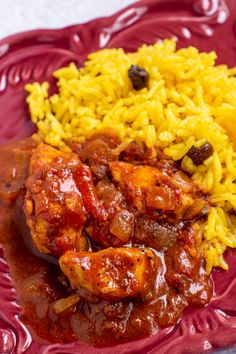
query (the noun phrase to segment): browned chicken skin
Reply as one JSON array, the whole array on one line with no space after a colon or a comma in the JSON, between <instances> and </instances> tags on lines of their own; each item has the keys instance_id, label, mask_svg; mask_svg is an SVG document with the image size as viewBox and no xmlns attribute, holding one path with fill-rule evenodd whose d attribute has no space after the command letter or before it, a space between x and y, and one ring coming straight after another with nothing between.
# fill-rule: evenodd
<instances>
[{"instance_id":1,"label":"browned chicken skin","mask_svg":"<svg viewBox=\"0 0 236 354\"><path fill-rule=\"evenodd\" d=\"M162 210L162 212L171 212L178 218L183 218L188 209L194 205L197 192L196 188L192 182L183 174L176 173L170 176L155 167L142 165L135 165L128 163L117 161L110 163L110 168L113 179L116 182L120 185L128 201L136 207L139 212ZM201 197L202 203L202 208L207 204Z\"/></svg>"},{"instance_id":2,"label":"browned chicken skin","mask_svg":"<svg viewBox=\"0 0 236 354\"><path fill-rule=\"evenodd\" d=\"M81 289L86 289L91 294L107 300L116 300L134 297L143 298L152 293L157 270L161 268L161 262L151 250L145 248L141 249L137 248L108 248L97 252L67 252L59 259L60 267L64 273L69 279L73 288Z\"/></svg>"},{"instance_id":3,"label":"browned chicken skin","mask_svg":"<svg viewBox=\"0 0 236 354\"><path fill-rule=\"evenodd\" d=\"M45 253L50 253L57 256L70 249L75 249L75 243L77 238L81 238L81 227L86 220L87 214L83 204L81 193L77 188L72 173L72 169L79 165L80 161L76 155L72 155L61 152L45 144L40 144L32 155L30 165L30 176L26 183L27 191L25 199L24 207L27 223L30 228L33 239L40 252Z\"/></svg>"}]
</instances>

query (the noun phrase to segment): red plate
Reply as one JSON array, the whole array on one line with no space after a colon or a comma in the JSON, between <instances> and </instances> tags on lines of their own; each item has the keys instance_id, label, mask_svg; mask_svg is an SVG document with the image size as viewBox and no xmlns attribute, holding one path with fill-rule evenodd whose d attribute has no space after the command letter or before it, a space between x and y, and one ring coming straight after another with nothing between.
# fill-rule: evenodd
<instances>
[{"instance_id":1,"label":"red plate","mask_svg":"<svg viewBox=\"0 0 236 354\"><path fill-rule=\"evenodd\" d=\"M25 102L24 86L26 82L41 81L47 80L53 83L51 73L56 69L73 61L81 65L89 52L105 47L122 47L126 50L134 50L143 43L153 44L157 39L167 38L175 36L178 40L178 47L193 45L204 51L216 50L219 57L218 62L227 64L231 66L236 65L236 0L144 0L128 7L111 17L97 19L82 25L77 25L57 30L38 30L17 34L0 41L0 144L22 138L32 133L33 129ZM137 341L115 346L111 348L94 348L83 343L59 344L45 345L33 340L24 325L20 322L18 317L20 309L16 302L17 296L8 272L8 267L3 258L3 249L0 250L0 354L21 353L25 352L35 354L107 353L120 354L143 353L147 354L178 353L194 353L205 352L228 345L236 344L236 271L234 267L235 252L230 251L227 256L230 267L229 272L215 271L213 275L215 283L215 295L209 306L201 309L189 309L185 313L183 318L176 326L159 331L156 335Z\"/></svg>"}]
</instances>

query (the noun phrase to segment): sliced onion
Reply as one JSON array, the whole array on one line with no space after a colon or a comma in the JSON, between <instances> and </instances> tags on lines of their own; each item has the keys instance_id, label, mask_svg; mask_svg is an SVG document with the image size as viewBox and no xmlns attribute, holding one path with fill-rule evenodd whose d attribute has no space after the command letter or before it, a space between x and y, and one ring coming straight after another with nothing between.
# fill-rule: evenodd
<instances>
[{"instance_id":1,"label":"sliced onion","mask_svg":"<svg viewBox=\"0 0 236 354\"><path fill-rule=\"evenodd\" d=\"M182 171L178 171L173 175L172 180L175 185L185 192L189 193L188 192L192 191L194 185L193 184L189 177L183 172Z\"/></svg>"},{"instance_id":2,"label":"sliced onion","mask_svg":"<svg viewBox=\"0 0 236 354\"><path fill-rule=\"evenodd\" d=\"M166 186L153 186L149 187L147 192L146 201L147 208L155 210L155 209L170 210L174 210L176 207L176 199L175 195L171 189Z\"/></svg>"},{"instance_id":3,"label":"sliced onion","mask_svg":"<svg viewBox=\"0 0 236 354\"><path fill-rule=\"evenodd\" d=\"M132 235L134 227L134 218L133 214L132 214L126 210L123 210L119 212L115 214L115 215L111 221L109 229L111 233L124 242L128 242L128 241Z\"/></svg>"},{"instance_id":4,"label":"sliced onion","mask_svg":"<svg viewBox=\"0 0 236 354\"><path fill-rule=\"evenodd\" d=\"M54 312L58 315L66 311L71 308L71 307L75 305L80 301L80 297L76 294L74 294L66 298L63 298L57 301L53 304L53 308Z\"/></svg>"}]
</instances>

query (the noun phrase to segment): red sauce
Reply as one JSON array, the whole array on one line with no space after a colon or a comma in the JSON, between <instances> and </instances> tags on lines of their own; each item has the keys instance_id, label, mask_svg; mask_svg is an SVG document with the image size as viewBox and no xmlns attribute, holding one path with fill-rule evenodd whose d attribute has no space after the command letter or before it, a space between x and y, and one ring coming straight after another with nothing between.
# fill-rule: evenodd
<instances>
[{"instance_id":1,"label":"red sauce","mask_svg":"<svg viewBox=\"0 0 236 354\"><path fill-rule=\"evenodd\" d=\"M83 299L67 311L59 315L54 312L53 305L57 300L68 297L71 292L70 286L57 265L40 258L32 253L32 249L23 242L30 238L25 222L22 208L22 204L25 193L24 183L27 175L29 159L33 143L29 140L25 142L1 148L0 153L0 163L5 169L0 174L0 241L4 248L4 254L9 266L19 296L18 301L22 308L21 319L30 330L32 335L37 341L54 343L59 342L66 343L77 340L89 342L99 346L109 345L128 341L151 335L157 332L159 328L170 326L175 324L181 316L185 308L190 305L204 305L209 302L212 294L212 281L205 273L203 259L199 254L195 239L195 224L196 218L192 220L183 220L170 212L165 219L160 211L147 210L140 215L135 212L135 208L126 204L129 213L134 214L135 233L127 246L139 247L143 245L149 247L160 257L162 264L162 270L157 273L155 285L155 297L143 299L129 299L112 302L96 299L92 302ZM93 180L96 186L98 195L102 198L107 211L112 210L112 199L119 203L124 203L122 195L109 189L106 195L111 178L108 166L110 162L118 159L137 166L142 165L156 166L163 171L174 174L178 171L178 167L157 152L132 144L124 151L117 155L111 153L119 144L114 137L105 136L98 136L88 141L84 146L73 145L73 149L79 154L82 161L91 168ZM95 250L107 247L99 245L90 239L91 249ZM197 215L200 221L205 216ZM129 229L126 235L131 235Z\"/></svg>"}]
</instances>

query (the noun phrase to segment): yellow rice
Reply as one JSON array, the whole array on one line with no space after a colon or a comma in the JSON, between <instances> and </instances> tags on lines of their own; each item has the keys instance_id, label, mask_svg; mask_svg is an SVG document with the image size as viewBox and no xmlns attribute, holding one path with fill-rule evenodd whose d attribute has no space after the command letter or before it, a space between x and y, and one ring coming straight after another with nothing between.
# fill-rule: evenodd
<instances>
[{"instance_id":1,"label":"yellow rice","mask_svg":"<svg viewBox=\"0 0 236 354\"><path fill-rule=\"evenodd\" d=\"M216 265L228 270L223 254L228 246L236 248L236 236L232 211L236 209L236 97L236 68L230 69L225 65L215 66L216 53L201 53L193 46L176 51L176 44L174 40L166 40L151 46L144 45L134 53L126 53L121 49L106 49L90 54L82 69L78 69L73 62L68 67L59 69L54 73L58 86L58 94L48 95L49 83L35 83L26 85L26 89L29 93L27 99L30 109L32 120L38 128L36 139L65 150L69 149L66 144L67 139L75 138L81 140L98 130L113 129L117 132L123 141L132 141L145 142L148 147L158 146L169 156L176 160L182 159L182 168L192 174L192 179L204 193L208 193L212 205L206 222L199 231L198 241L206 259L206 268L209 273ZM196 166L185 154L193 145L198 146L207 140L214 146L214 154L200 166ZM150 78L148 87L138 91L134 90L128 77L127 72L132 63L149 71Z\"/></svg>"}]
</instances>

